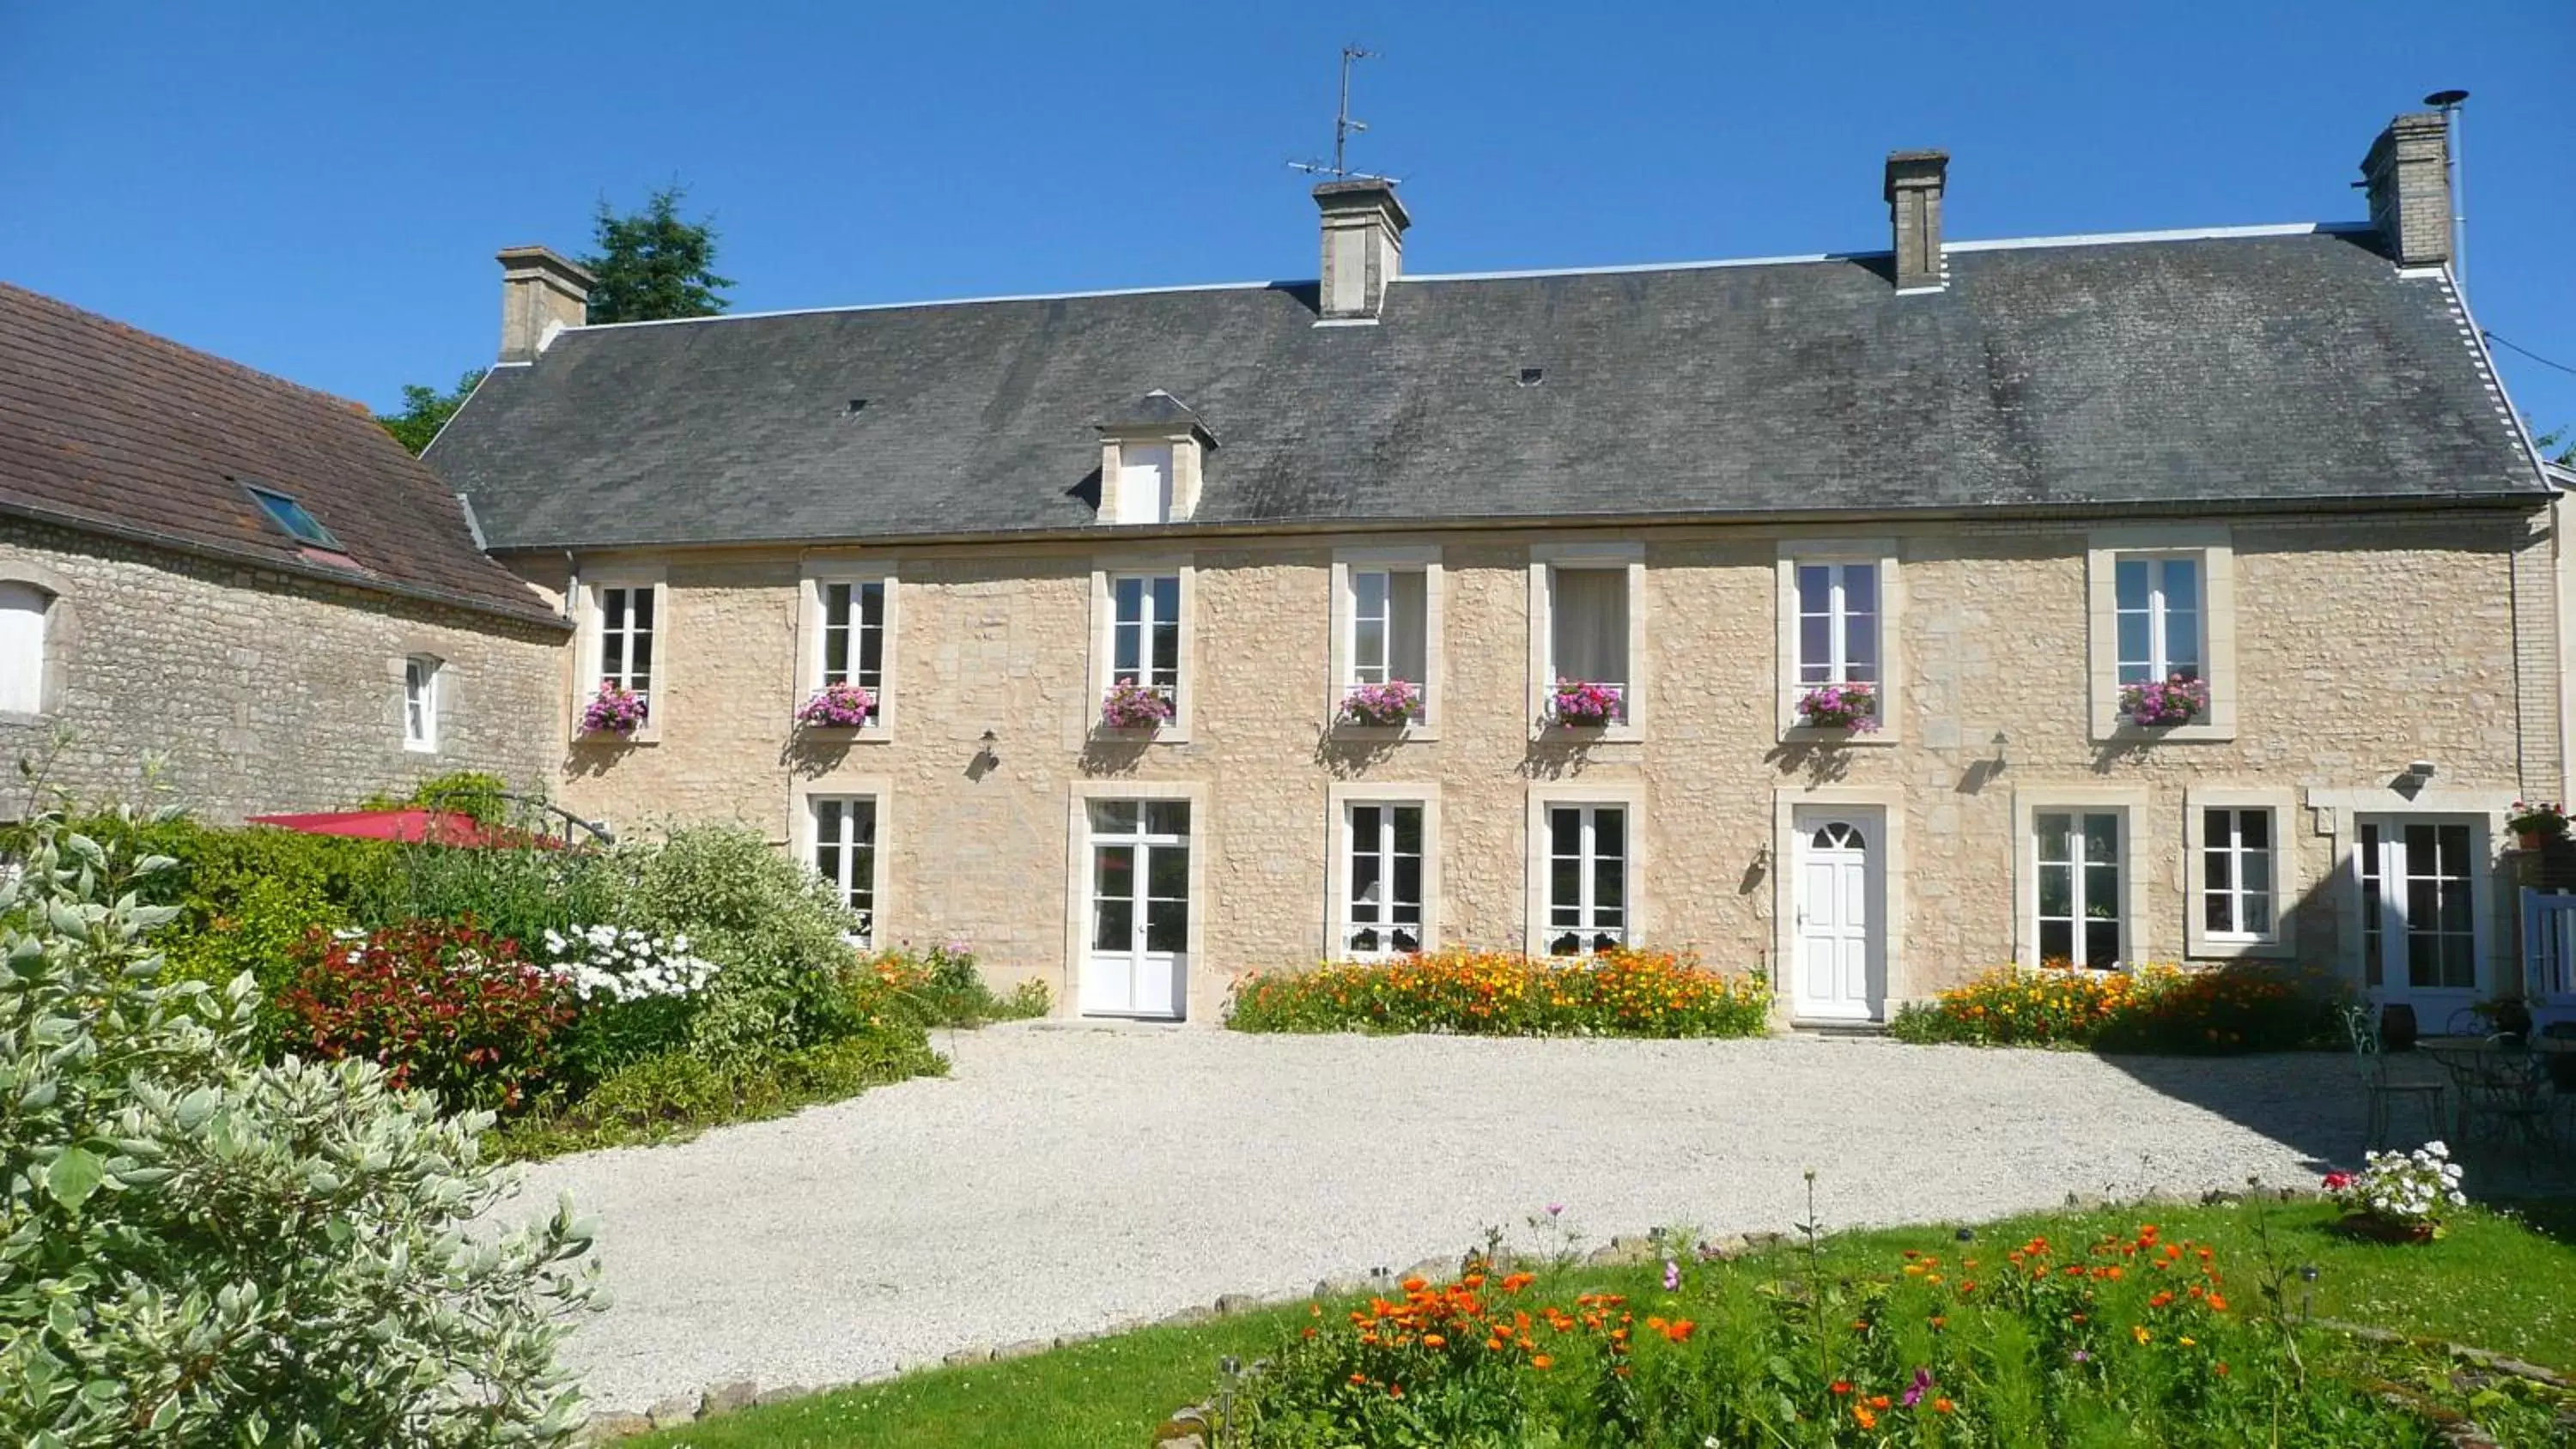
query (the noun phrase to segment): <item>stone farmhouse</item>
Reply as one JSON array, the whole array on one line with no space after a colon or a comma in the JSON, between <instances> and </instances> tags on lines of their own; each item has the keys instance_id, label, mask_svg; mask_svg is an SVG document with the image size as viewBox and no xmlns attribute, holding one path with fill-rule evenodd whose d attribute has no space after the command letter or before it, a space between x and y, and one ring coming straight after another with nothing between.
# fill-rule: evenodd
<instances>
[{"instance_id":1,"label":"stone farmhouse","mask_svg":"<svg viewBox=\"0 0 2576 1449\"><path fill-rule=\"evenodd\" d=\"M175 799L219 821L259 811L335 807L433 773L474 768L543 786L557 766L554 701L567 629L534 591L482 553L460 500L379 428L362 408L0 283L0 765L0 818L11 818L63 791L81 804L140 799L150 758L162 761ZM44 764L39 785L17 778L18 759Z\"/></svg>"},{"instance_id":2,"label":"stone farmhouse","mask_svg":"<svg viewBox=\"0 0 2576 1449\"><path fill-rule=\"evenodd\" d=\"M547 687L567 802L617 819L739 817L766 827L869 915L876 940L970 938L998 979L1043 978L1069 1013L1213 1020L1238 971L1456 943L1565 954L1646 942L1773 974L1787 1018L1867 1022L1987 964L2288 958L2329 968L2434 1020L2516 979L2504 824L2517 797L2557 797L2566 777L2552 495L2449 278L2448 179L2440 117L2400 115L2367 151L2368 222L1990 242L1944 236L1945 155L1890 156L1886 252L1451 277L1402 270L1410 214L1385 180L1319 185L1321 279L581 326L585 275L542 248L505 251L502 361L427 456L478 516L490 554L555 600L577 633ZM640 728L581 728L604 687L640 697ZM805 702L837 685L839 721L799 725Z\"/></svg>"}]
</instances>

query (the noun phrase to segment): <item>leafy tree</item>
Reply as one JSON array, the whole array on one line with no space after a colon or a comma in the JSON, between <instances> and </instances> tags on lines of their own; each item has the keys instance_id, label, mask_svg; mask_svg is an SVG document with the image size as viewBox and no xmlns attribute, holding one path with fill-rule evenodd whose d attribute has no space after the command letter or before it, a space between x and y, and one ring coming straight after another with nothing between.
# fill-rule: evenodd
<instances>
[{"instance_id":1,"label":"leafy tree","mask_svg":"<svg viewBox=\"0 0 2576 1449\"><path fill-rule=\"evenodd\" d=\"M2549 432L2535 436L2533 442L2546 458L2561 465L2576 466L2576 441L2571 441L2571 437L2576 435L2576 426L2563 424Z\"/></svg>"},{"instance_id":2,"label":"leafy tree","mask_svg":"<svg viewBox=\"0 0 2576 1449\"><path fill-rule=\"evenodd\" d=\"M372 1062L262 1062L249 1035L255 986L246 972L218 997L200 982L159 984L160 958L144 938L176 910L139 904L131 880L169 868L167 857L131 862L42 816L0 896L0 1225L0 1441L71 1449L377 1446L412 1449L563 1445L582 1422L582 1398L556 1357L570 1314L594 1300L597 1270L575 1271L591 1235L564 1204L549 1220L491 1232L477 1226L508 1186L478 1146L489 1114L444 1117L426 1093L395 1090Z\"/></svg>"},{"instance_id":3,"label":"leafy tree","mask_svg":"<svg viewBox=\"0 0 2576 1449\"><path fill-rule=\"evenodd\" d=\"M603 198L595 218L595 253L581 260L597 279L589 295L587 321L594 324L709 316L723 312L730 304L721 292L735 283L713 272L717 238L710 221L690 222L678 215L685 191L676 185L652 193L642 211L620 216Z\"/></svg>"},{"instance_id":4,"label":"leafy tree","mask_svg":"<svg viewBox=\"0 0 2576 1449\"><path fill-rule=\"evenodd\" d=\"M485 375L485 369L474 369L463 374L452 392L442 393L427 385L407 384L402 388L405 405L401 412L377 416L375 420L413 455L421 454L450 416L459 408Z\"/></svg>"}]
</instances>

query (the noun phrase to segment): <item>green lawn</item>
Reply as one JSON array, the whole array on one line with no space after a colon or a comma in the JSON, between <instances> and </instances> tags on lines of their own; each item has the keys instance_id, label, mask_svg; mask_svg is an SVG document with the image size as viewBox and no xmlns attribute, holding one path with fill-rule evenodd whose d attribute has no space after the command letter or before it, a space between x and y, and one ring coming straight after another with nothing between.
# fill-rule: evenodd
<instances>
[{"instance_id":1,"label":"green lawn","mask_svg":"<svg viewBox=\"0 0 2576 1449\"><path fill-rule=\"evenodd\" d=\"M2038 1233L2070 1241L2155 1221L2170 1238L2190 1237L2221 1252L2236 1294L2250 1299L2262 1259L2256 1219L2268 1229L2272 1255L2282 1266L2316 1265L2313 1313L2508 1352L2561 1370L2576 1370L2576 1203L2538 1205L2521 1214L2472 1208L2455 1220L2448 1238L2427 1248L2357 1243L2329 1232L2335 1210L2320 1203L2130 1209L2020 1217L1977 1228L1979 1242L2003 1245ZM632 1440L630 1445L727 1449L1082 1449L1145 1444L1145 1436L1173 1410L1210 1393L1220 1356L1258 1357L1309 1319L1298 1307L1182 1328L1155 1328L1005 1364L933 1371ZM1933 1225L1843 1234L1827 1240L1826 1263L1877 1273L1903 1248L1961 1252L1952 1227ZM1656 1268L1577 1270L1576 1283L1648 1295ZM1786 1246L1709 1270L1775 1276L1803 1267Z\"/></svg>"}]
</instances>

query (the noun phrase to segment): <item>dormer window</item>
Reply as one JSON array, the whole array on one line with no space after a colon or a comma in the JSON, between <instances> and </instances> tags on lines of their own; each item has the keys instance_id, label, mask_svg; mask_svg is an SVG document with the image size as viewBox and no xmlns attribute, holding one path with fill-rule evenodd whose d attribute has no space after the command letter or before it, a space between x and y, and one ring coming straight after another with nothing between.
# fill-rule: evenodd
<instances>
[{"instance_id":1,"label":"dormer window","mask_svg":"<svg viewBox=\"0 0 2576 1449\"><path fill-rule=\"evenodd\" d=\"M270 521L302 545L333 552L342 552L342 545L294 496L252 484L245 484L246 491L262 509Z\"/></svg>"},{"instance_id":2,"label":"dormer window","mask_svg":"<svg viewBox=\"0 0 2576 1449\"><path fill-rule=\"evenodd\" d=\"M1191 409L1167 392L1158 389L1097 427L1102 439L1101 492L1097 516L1100 523L1127 526L1156 526L1186 520L1194 513L1198 501L1204 456L1216 448L1216 440Z\"/></svg>"}]
</instances>

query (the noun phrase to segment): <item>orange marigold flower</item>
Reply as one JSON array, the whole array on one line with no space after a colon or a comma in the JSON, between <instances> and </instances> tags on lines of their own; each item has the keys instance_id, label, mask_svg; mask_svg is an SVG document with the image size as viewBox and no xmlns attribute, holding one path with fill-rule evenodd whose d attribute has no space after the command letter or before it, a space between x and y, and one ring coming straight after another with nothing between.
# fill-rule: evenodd
<instances>
[{"instance_id":1,"label":"orange marigold flower","mask_svg":"<svg viewBox=\"0 0 2576 1449\"><path fill-rule=\"evenodd\" d=\"M1554 1363L1552 1356L1542 1353L1533 1356L1531 1360L1532 1367L1537 1370L1544 1371L1552 1368Z\"/></svg>"},{"instance_id":2,"label":"orange marigold flower","mask_svg":"<svg viewBox=\"0 0 2576 1449\"><path fill-rule=\"evenodd\" d=\"M1946 1397L1935 1397L1932 1405L1936 1413L1945 1415L1953 1413L1956 1407L1953 1401Z\"/></svg>"},{"instance_id":3,"label":"orange marigold flower","mask_svg":"<svg viewBox=\"0 0 2576 1449\"><path fill-rule=\"evenodd\" d=\"M2213 1292L2207 1294L2203 1300L2208 1308L2216 1312L2227 1312L2227 1304L2222 1295Z\"/></svg>"},{"instance_id":4,"label":"orange marigold flower","mask_svg":"<svg viewBox=\"0 0 2576 1449\"><path fill-rule=\"evenodd\" d=\"M1437 1349L1445 1347L1447 1342L1445 1336L1435 1333L1424 1334L1421 1341L1425 1347Z\"/></svg>"},{"instance_id":5,"label":"orange marigold flower","mask_svg":"<svg viewBox=\"0 0 2576 1449\"><path fill-rule=\"evenodd\" d=\"M1863 1429L1875 1429L1877 1422L1877 1417L1867 1405L1855 1404L1852 1408L1853 1417Z\"/></svg>"},{"instance_id":6,"label":"orange marigold flower","mask_svg":"<svg viewBox=\"0 0 2576 1449\"><path fill-rule=\"evenodd\" d=\"M2213 1373L2219 1376L2227 1376L2229 1372L2229 1365L2224 1361L2219 1361L2213 1364Z\"/></svg>"},{"instance_id":7,"label":"orange marigold flower","mask_svg":"<svg viewBox=\"0 0 2576 1449\"><path fill-rule=\"evenodd\" d=\"M1831 1393L1837 1396L1847 1395L1852 1392L1852 1385L1846 1380L1836 1379L1830 1386Z\"/></svg>"}]
</instances>

